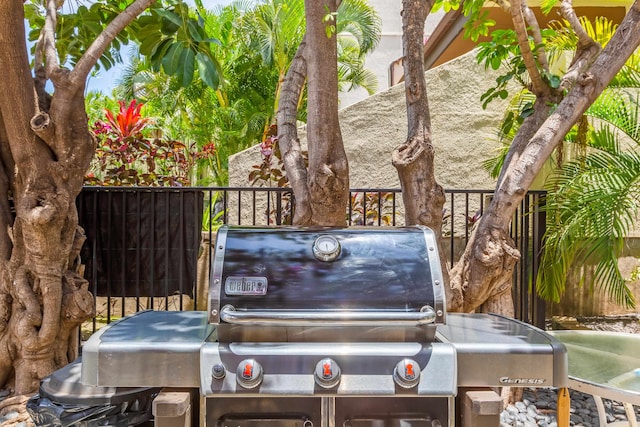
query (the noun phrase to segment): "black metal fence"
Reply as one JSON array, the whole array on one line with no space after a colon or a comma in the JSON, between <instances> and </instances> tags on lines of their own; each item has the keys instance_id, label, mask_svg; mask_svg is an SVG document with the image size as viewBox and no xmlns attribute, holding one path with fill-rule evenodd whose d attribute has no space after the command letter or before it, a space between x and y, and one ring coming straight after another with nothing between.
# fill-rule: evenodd
<instances>
[{"instance_id":1,"label":"black metal fence","mask_svg":"<svg viewBox=\"0 0 640 427\"><path fill-rule=\"evenodd\" d=\"M80 224L85 228L87 239L82 255L86 268L85 274L96 296L96 315L88 332L94 332L101 324L143 309L183 310L206 309L209 268L216 228L222 224L239 225L291 225L293 210L293 197L290 189L282 188L237 187L157 188L85 187L78 199ZM514 272L513 294L517 318L540 327L544 327L545 303L536 296L535 283L546 219L542 205L545 193L533 191L527 194L516 212L512 225L512 235L522 256ZM447 200L443 214L444 255L452 267L462 253L471 235L472 227L483 213L493 194L490 190L446 190ZM352 189L345 214L348 225L377 226L404 226L404 207L399 189Z\"/></svg>"}]
</instances>

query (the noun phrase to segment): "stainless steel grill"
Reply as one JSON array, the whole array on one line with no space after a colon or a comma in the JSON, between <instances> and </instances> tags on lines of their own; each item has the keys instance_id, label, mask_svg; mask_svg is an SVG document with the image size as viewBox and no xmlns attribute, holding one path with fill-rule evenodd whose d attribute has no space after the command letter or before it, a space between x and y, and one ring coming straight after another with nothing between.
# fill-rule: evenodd
<instances>
[{"instance_id":1,"label":"stainless steel grill","mask_svg":"<svg viewBox=\"0 0 640 427\"><path fill-rule=\"evenodd\" d=\"M431 427L455 425L455 398L460 388L502 386L564 386L568 375L565 348L546 333L530 326L501 316L446 313L443 281L435 238L431 230L423 227L391 228L256 228L222 227L218 233L209 294L209 312L143 312L110 325L93 336L83 347L82 380L87 385L103 387L176 387L199 388L200 425L223 427L271 426L334 427Z\"/></svg>"}]
</instances>

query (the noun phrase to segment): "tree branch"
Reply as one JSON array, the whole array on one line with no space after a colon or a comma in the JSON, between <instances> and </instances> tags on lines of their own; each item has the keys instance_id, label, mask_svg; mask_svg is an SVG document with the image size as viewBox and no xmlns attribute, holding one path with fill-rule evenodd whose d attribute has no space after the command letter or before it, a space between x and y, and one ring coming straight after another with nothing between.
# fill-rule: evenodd
<instances>
[{"instance_id":1,"label":"tree branch","mask_svg":"<svg viewBox=\"0 0 640 427\"><path fill-rule=\"evenodd\" d=\"M562 0L561 5L561 12L578 38L578 42L576 52L568 70L562 79L560 86L560 90L567 90L571 88L581 73L590 66L592 62L602 50L601 46L590 37L581 24L572 5L572 0Z\"/></svg>"},{"instance_id":2,"label":"tree branch","mask_svg":"<svg viewBox=\"0 0 640 427\"><path fill-rule=\"evenodd\" d=\"M44 58L44 49L45 39L43 30L39 37L35 47L34 60L34 81L37 97L38 95L38 103L40 111L45 111L48 109L48 105L42 105L45 101L49 97L46 92L45 87L47 79Z\"/></svg>"},{"instance_id":3,"label":"tree branch","mask_svg":"<svg viewBox=\"0 0 640 427\"><path fill-rule=\"evenodd\" d=\"M118 34L122 30L147 8L157 0L137 0L113 19L91 45L79 60L69 76L70 82L73 87L84 87L87 77L103 53Z\"/></svg>"},{"instance_id":4,"label":"tree branch","mask_svg":"<svg viewBox=\"0 0 640 427\"><path fill-rule=\"evenodd\" d=\"M309 198L309 191L307 181L308 175L297 133L297 114L298 100L303 88L307 72L305 55L307 43L305 35L294 57L286 74L282 87L276 115L276 121L278 125L278 143L282 154L285 170L295 197L295 207L293 225L310 225L312 214Z\"/></svg>"},{"instance_id":5,"label":"tree branch","mask_svg":"<svg viewBox=\"0 0 640 427\"><path fill-rule=\"evenodd\" d=\"M424 35L424 23L432 7L432 2L405 1L403 3L402 19L403 23L403 45L405 88L405 92L408 126L408 141L416 137L425 139L430 138L431 128L430 118L424 71L423 51Z\"/></svg>"},{"instance_id":6,"label":"tree branch","mask_svg":"<svg viewBox=\"0 0 640 427\"><path fill-rule=\"evenodd\" d=\"M560 8L562 16L569 22L571 28L575 33L578 39L578 49L581 46L587 46L595 42L588 34L581 24L579 19L576 14L572 4L572 0L562 0Z\"/></svg>"},{"instance_id":7,"label":"tree branch","mask_svg":"<svg viewBox=\"0 0 640 427\"><path fill-rule=\"evenodd\" d=\"M528 26L531 30L534 43L536 47L537 60L539 65L541 69L548 73L549 71L549 66L544 46L539 24L535 15L531 9L526 4L522 4L524 17Z\"/></svg>"},{"instance_id":8,"label":"tree branch","mask_svg":"<svg viewBox=\"0 0 640 427\"><path fill-rule=\"evenodd\" d=\"M508 166L505 177L496 189L494 200L497 205L494 210L498 224L508 226L515 209L552 152L595 99L600 95L605 88L640 44L640 2L636 1L632 6L609 42L586 73L581 74L576 84L531 139L518 159Z\"/></svg>"},{"instance_id":9,"label":"tree branch","mask_svg":"<svg viewBox=\"0 0 640 427\"><path fill-rule=\"evenodd\" d=\"M530 47L527 29L524 17L526 5L522 0L513 0L510 11L515 31L517 35L522 57L531 79L531 90L535 95L540 95L548 91L548 87L543 80Z\"/></svg>"},{"instance_id":10,"label":"tree branch","mask_svg":"<svg viewBox=\"0 0 640 427\"><path fill-rule=\"evenodd\" d=\"M55 43L55 35L57 23L57 7L56 0L47 0L46 5L46 11L45 24L42 30L42 35L44 42L44 55L46 62L46 73L49 78L54 79L54 75L58 71L60 67L57 55Z\"/></svg>"}]
</instances>

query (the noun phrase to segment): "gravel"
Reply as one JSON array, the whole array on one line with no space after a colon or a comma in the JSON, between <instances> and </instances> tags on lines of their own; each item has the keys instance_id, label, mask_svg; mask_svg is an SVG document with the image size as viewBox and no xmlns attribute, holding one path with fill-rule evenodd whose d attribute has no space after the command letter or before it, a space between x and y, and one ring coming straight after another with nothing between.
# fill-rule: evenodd
<instances>
[{"instance_id":1,"label":"gravel","mask_svg":"<svg viewBox=\"0 0 640 427\"><path fill-rule=\"evenodd\" d=\"M507 406L500 416L500 427L557 427L556 411L557 407L557 394L556 389L538 388L540 389L525 389L522 401ZM596 406L592 396L570 389L571 404L570 409L570 426L583 427L596 427L600 425ZM604 404L608 423L627 420L624 408L621 403L604 399ZM635 407L637 417L640 418L640 407Z\"/></svg>"}]
</instances>

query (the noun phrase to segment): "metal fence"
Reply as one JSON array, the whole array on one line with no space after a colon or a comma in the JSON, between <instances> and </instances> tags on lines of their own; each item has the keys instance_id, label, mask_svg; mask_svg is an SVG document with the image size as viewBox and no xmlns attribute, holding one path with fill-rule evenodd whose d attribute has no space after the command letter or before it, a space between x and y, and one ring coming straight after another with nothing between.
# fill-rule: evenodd
<instances>
[{"instance_id":1,"label":"metal fence","mask_svg":"<svg viewBox=\"0 0 640 427\"><path fill-rule=\"evenodd\" d=\"M83 252L83 261L87 266L85 274L96 296L96 316L88 327L89 333L119 317L144 309L181 310L206 309L209 266L212 255L211 244L215 239L215 229L222 224L239 225L291 225L293 210L293 196L289 188L234 187L143 188L85 187L78 199L79 219L88 236ZM526 195L514 216L511 229L513 238L522 256L514 271L513 294L517 319L543 328L545 312L544 302L536 296L535 284L546 220L542 205L545 193L533 191ZM474 225L489 204L493 190L446 190L447 199L443 215L444 256L452 267L464 250ZM347 224L366 226L404 226L404 209L400 189L351 189L349 205L345 212Z\"/></svg>"}]
</instances>

